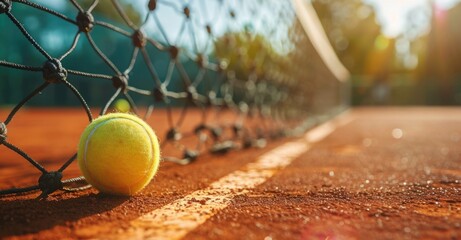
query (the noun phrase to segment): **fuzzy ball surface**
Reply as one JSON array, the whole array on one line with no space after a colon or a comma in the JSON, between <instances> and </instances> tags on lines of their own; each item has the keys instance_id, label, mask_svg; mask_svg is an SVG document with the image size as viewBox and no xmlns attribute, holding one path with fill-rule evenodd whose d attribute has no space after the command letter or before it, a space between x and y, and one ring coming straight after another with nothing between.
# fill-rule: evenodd
<instances>
[{"instance_id":1,"label":"fuzzy ball surface","mask_svg":"<svg viewBox=\"0 0 461 240\"><path fill-rule=\"evenodd\" d=\"M87 181L94 187L100 191L109 194L130 196L138 192L146 186L151 180L158 170L160 159L160 152L159 143L155 133L150 126L137 116L125 113L111 113L100 117L96 119L87 126L80 139L77 156L79 167Z\"/></svg>"}]
</instances>

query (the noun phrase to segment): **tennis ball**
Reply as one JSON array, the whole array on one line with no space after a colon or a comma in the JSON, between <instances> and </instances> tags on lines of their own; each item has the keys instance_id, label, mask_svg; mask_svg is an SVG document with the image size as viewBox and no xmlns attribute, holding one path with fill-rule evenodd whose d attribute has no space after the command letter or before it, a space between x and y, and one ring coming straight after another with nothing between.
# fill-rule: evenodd
<instances>
[{"instance_id":1,"label":"tennis ball","mask_svg":"<svg viewBox=\"0 0 461 240\"><path fill-rule=\"evenodd\" d=\"M100 117L91 122L84 131L81 137L78 148L77 158L79 166L85 178L90 184L101 192L117 195L132 195L138 192L148 184L156 173L158 169L160 158L159 142L154 132L149 125L135 115L124 113L112 113Z\"/></svg>"},{"instance_id":2,"label":"tennis ball","mask_svg":"<svg viewBox=\"0 0 461 240\"><path fill-rule=\"evenodd\" d=\"M124 113L126 113L130 111L130 105L128 101L124 99L118 99L114 104L115 109L119 112Z\"/></svg>"}]
</instances>

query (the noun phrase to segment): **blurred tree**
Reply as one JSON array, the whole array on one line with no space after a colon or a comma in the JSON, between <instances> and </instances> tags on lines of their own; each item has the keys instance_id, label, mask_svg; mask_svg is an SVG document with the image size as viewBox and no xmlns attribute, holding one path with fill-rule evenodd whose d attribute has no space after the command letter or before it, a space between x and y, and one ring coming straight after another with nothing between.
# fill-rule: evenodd
<instances>
[{"instance_id":1,"label":"blurred tree","mask_svg":"<svg viewBox=\"0 0 461 240\"><path fill-rule=\"evenodd\" d=\"M258 34L254 35L245 30L241 32L229 32L220 37L215 43L215 54L227 68L235 72L238 78L243 79L248 78L248 76L254 72L260 76L263 72L263 64L270 64L269 58L272 60L278 57L264 36Z\"/></svg>"},{"instance_id":2,"label":"blurred tree","mask_svg":"<svg viewBox=\"0 0 461 240\"><path fill-rule=\"evenodd\" d=\"M113 1L103 0L105 1L99 1L98 5L95 7L94 12L95 13L120 23L124 23L123 19L117 11L117 10L114 6ZM138 26L142 23L141 16L139 10L135 7L131 1L122 0L124 1L117 1L125 13L132 22ZM79 2L84 9L88 9L94 1L92 0L86 0Z\"/></svg>"},{"instance_id":3,"label":"blurred tree","mask_svg":"<svg viewBox=\"0 0 461 240\"><path fill-rule=\"evenodd\" d=\"M376 21L374 12L371 6L367 5L360 0L313 0L313 5L332 44L340 59L346 67L350 70L352 74L364 74L370 66L369 62L371 58L379 58L388 47L393 46L381 36L381 27ZM377 66L381 67L384 61L375 60L373 67ZM378 56L373 57L374 54L378 54Z\"/></svg>"},{"instance_id":4,"label":"blurred tree","mask_svg":"<svg viewBox=\"0 0 461 240\"><path fill-rule=\"evenodd\" d=\"M448 10L442 9L434 4L432 8L432 15L431 30L427 37L421 39L419 44L424 46L425 51L421 51L420 58L421 63L417 69L418 77L426 87L425 95L427 104L441 104L445 105L450 104L461 104L461 47L459 43L461 42L461 29L458 27L461 20L461 3Z\"/></svg>"}]
</instances>

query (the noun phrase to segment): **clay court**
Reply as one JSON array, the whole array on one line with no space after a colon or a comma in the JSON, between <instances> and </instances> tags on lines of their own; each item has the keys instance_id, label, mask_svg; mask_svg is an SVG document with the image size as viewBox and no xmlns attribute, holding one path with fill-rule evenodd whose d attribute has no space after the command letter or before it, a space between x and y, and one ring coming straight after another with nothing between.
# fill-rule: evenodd
<instances>
[{"instance_id":1,"label":"clay court","mask_svg":"<svg viewBox=\"0 0 461 240\"><path fill-rule=\"evenodd\" d=\"M57 192L42 200L35 200L39 192L16 196L5 196L0 199L1 237L7 239L143 239L385 239L459 239L461 230L460 157L459 142L461 138L460 113L458 108L356 108L307 132L305 136L270 142L267 148L231 152L221 156L208 154L186 167L164 161L155 179L138 195L131 197L115 197L102 194L93 189L73 193ZM66 109L60 110L25 109L15 124L10 140L20 139L21 145L48 168L57 168L62 160L73 154L80 132L85 126L85 120L80 111ZM2 158L11 160L1 162L1 188L34 183L39 173L22 160L2 148ZM42 131L44 137L53 136L54 143L37 138L23 138L31 131ZM53 115L59 120L53 126L41 121L41 117ZM78 167L72 163L66 177L79 176ZM262 168L256 165L265 158L269 163ZM54 147L50 152L43 152L51 143ZM61 132L71 133L62 138L58 137ZM28 122L30 118L36 119L35 124ZM231 177L240 176L240 180Z\"/></svg>"}]
</instances>

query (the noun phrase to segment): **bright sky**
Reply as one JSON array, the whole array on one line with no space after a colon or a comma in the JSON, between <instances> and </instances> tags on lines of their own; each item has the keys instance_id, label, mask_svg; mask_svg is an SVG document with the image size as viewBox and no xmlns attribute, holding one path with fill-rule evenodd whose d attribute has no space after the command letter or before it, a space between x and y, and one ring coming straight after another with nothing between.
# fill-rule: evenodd
<instances>
[{"instance_id":1,"label":"bright sky","mask_svg":"<svg viewBox=\"0 0 461 240\"><path fill-rule=\"evenodd\" d=\"M437 6L443 9L448 9L461 1L461 0L362 0L365 2L372 5L376 10L378 21L383 25L383 33L388 36L394 37L407 31L408 22L407 17L410 12L414 11L416 19L418 31L423 32L428 30L430 19L430 8L431 2L435 2Z\"/></svg>"}]
</instances>

